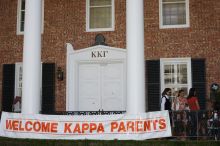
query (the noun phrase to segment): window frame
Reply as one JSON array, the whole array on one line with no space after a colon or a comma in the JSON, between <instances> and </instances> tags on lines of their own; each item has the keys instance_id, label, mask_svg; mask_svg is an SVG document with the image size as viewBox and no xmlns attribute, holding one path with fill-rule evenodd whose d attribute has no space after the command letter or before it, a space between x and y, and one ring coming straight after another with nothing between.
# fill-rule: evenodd
<instances>
[{"instance_id":1,"label":"window frame","mask_svg":"<svg viewBox=\"0 0 220 146\"><path fill-rule=\"evenodd\" d=\"M22 96L22 92L23 80L23 62L16 62L15 65L15 75L14 90L14 97L19 96L23 97ZM40 83L41 87L40 85L40 94L42 98L42 79L43 73L42 69L43 71L42 65L43 67L43 63L41 61L41 70L40 79L41 77ZM18 91L20 88L21 92L21 93ZM21 71L20 73L20 69L21 67ZM21 86L19 85L20 83L21 85ZM21 76L21 81L20 79Z\"/></svg>"},{"instance_id":2,"label":"window frame","mask_svg":"<svg viewBox=\"0 0 220 146\"><path fill-rule=\"evenodd\" d=\"M165 88L169 88L171 87L167 87L164 82L164 65L169 64L181 64L183 63L187 65L187 82L186 87L187 85L188 91L192 86L192 73L191 62L191 58L161 58L160 61L160 72L161 84L160 86L161 90L161 94ZM176 86L177 89L180 86ZM174 83L173 85L175 85Z\"/></svg>"},{"instance_id":3,"label":"window frame","mask_svg":"<svg viewBox=\"0 0 220 146\"><path fill-rule=\"evenodd\" d=\"M163 25L163 0L159 0L159 27L160 29L173 28L185 28L190 27L189 11L189 0L185 0L185 4L186 16L186 24L182 24L168 25Z\"/></svg>"},{"instance_id":4,"label":"window frame","mask_svg":"<svg viewBox=\"0 0 220 146\"><path fill-rule=\"evenodd\" d=\"M16 62L15 65L15 84L14 95L15 93L14 97L19 96L21 97L22 95L22 87L23 73L23 66L22 62Z\"/></svg>"},{"instance_id":5,"label":"window frame","mask_svg":"<svg viewBox=\"0 0 220 146\"><path fill-rule=\"evenodd\" d=\"M112 24L110 28L90 28L90 0L86 0L86 32L90 32L105 31L114 31L115 29L115 3L114 1L116 0L111 0L112 4L112 19L111 17Z\"/></svg>"},{"instance_id":6,"label":"window frame","mask_svg":"<svg viewBox=\"0 0 220 146\"><path fill-rule=\"evenodd\" d=\"M18 1L17 6L17 26L16 31L17 29L16 33L17 31L17 35L24 35L24 29L22 32L20 28L21 26L21 12L22 12L21 8L22 4L22 0L18 0L17 3ZM41 32L43 35L44 27L44 0L42 0L42 14L41 12L42 16L42 20L41 23L42 21L41 28ZM25 9L24 12L25 14ZM25 30L25 25L24 28Z\"/></svg>"}]
</instances>

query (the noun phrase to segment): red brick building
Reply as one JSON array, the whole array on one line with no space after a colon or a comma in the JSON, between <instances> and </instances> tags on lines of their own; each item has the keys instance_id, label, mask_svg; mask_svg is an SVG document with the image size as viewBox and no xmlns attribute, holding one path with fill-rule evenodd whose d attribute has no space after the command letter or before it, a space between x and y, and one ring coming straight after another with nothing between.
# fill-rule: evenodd
<instances>
[{"instance_id":1,"label":"red brick building","mask_svg":"<svg viewBox=\"0 0 220 146\"><path fill-rule=\"evenodd\" d=\"M159 110L160 95L162 90L166 87L172 88L173 92L181 88L187 91L191 87L197 88L201 108L205 109L206 102L210 97L210 85L213 83L220 83L220 71L219 67L220 61L220 0L144 0L144 45L146 65L146 106L147 111ZM41 55L42 67L47 75L43 75L42 86L42 104L43 110L54 110L59 111L72 110L81 110L81 108L68 108L69 97L67 98L67 79L68 74L67 65L67 50L66 43L71 43L75 51L79 51L94 46L96 34L102 34L105 38L105 43L111 48L121 48L126 50L126 0L108 0L101 2L92 0L93 4L85 0L43 0L43 10ZM25 12L23 6L22 0L0 0L0 18L1 22L0 29L0 48L1 54L0 63L1 67L0 72L0 105L2 110L7 111L12 111L11 106L13 102L13 98L22 93L17 89L21 88L19 84L19 76L16 72L16 63L22 62L23 46L23 17ZM63 80L58 78L58 67L64 74ZM125 92L127 87L122 87ZM80 97L76 97L78 102ZM121 81L124 82L124 77ZM126 109L126 106L121 110Z\"/></svg>"}]
</instances>

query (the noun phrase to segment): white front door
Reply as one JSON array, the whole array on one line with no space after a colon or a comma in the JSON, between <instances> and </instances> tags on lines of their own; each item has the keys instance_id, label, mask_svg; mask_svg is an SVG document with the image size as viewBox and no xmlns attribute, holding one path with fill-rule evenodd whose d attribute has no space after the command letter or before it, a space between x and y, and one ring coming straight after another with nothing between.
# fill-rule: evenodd
<instances>
[{"instance_id":1,"label":"white front door","mask_svg":"<svg viewBox=\"0 0 220 146\"><path fill-rule=\"evenodd\" d=\"M101 72L101 76L102 88L101 86L102 94L102 109L106 111L118 111L125 110L124 105L124 87L123 70L123 63L117 62L116 63L106 64L101 65L102 70Z\"/></svg>"},{"instance_id":2,"label":"white front door","mask_svg":"<svg viewBox=\"0 0 220 146\"><path fill-rule=\"evenodd\" d=\"M124 79L124 67L122 62L111 62L109 63L81 63L79 64L78 81L78 91L79 111L96 111L100 110L109 111L116 111L125 110L125 105L124 98L125 95L124 90L125 86Z\"/></svg>"},{"instance_id":3,"label":"white front door","mask_svg":"<svg viewBox=\"0 0 220 146\"><path fill-rule=\"evenodd\" d=\"M79 76L78 80L80 81L78 83L79 87L78 85L79 107L79 111L95 111L99 110L101 105L100 102L100 96L101 98L100 89L100 65L98 64L79 64Z\"/></svg>"}]
</instances>

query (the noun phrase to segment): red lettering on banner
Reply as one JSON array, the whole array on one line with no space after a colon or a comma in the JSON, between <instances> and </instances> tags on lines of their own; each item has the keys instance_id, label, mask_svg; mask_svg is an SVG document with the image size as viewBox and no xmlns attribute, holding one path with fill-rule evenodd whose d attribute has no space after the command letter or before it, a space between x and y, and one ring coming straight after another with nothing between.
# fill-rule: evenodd
<instances>
[{"instance_id":1,"label":"red lettering on banner","mask_svg":"<svg viewBox=\"0 0 220 146\"><path fill-rule=\"evenodd\" d=\"M134 132L134 122L130 121L128 121L127 124L127 131L129 131Z\"/></svg>"},{"instance_id":2,"label":"red lettering on banner","mask_svg":"<svg viewBox=\"0 0 220 146\"><path fill-rule=\"evenodd\" d=\"M144 121L144 131L151 131L151 120L147 120L149 121Z\"/></svg>"},{"instance_id":3,"label":"red lettering on banner","mask_svg":"<svg viewBox=\"0 0 220 146\"><path fill-rule=\"evenodd\" d=\"M105 129L104 131L104 127L102 123L77 123L74 125L71 123L65 123L64 126L64 133L79 133L77 134L84 133L82 134L87 133L93 133L95 131L98 133L104 133Z\"/></svg>"},{"instance_id":4,"label":"red lettering on banner","mask_svg":"<svg viewBox=\"0 0 220 146\"><path fill-rule=\"evenodd\" d=\"M80 134L93 134L104 133L105 131L112 133L119 133L117 134L124 133L142 133L146 132L163 131L167 129L167 122L166 118L162 117L158 118L144 119L140 119L122 120L109 122L105 121L97 123L95 122L89 123L91 122L66 122L64 124L61 120L61 122L47 121L31 120L11 119L7 119L5 122L5 127L7 130L14 131L28 132L37 133L57 133L58 131L58 124L63 125L61 126L65 129L61 129L64 131L59 131L59 134L71 133ZM108 124L110 124L110 128L109 126ZM106 127L103 126L106 125Z\"/></svg>"},{"instance_id":5,"label":"red lettering on banner","mask_svg":"<svg viewBox=\"0 0 220 146\"><path fill-rule=\"evenodd\" d=\"M159 127L161 130L166 129L166 123L165 119L160 119L159 122L160 127L159 125Z\"/></svg>"},{"instance_id":6,"label":"red lettering on banner","mask_svg":"<svg viewBox=\"0 0 220 146\"><path fill-rule=\"evenodd\" d=\"M6 129L12 129L12 121L10 120L6 120Z\"/></svg>"},{"instance_id":7,"label":"red lettering on banner","mask_svg":"<svg viewBox=\"0 0 220 146\"><path fill-rule=\"evenodd\" d=\"M153 124L154 130L157 130L157 126L158 120L153 120Z\"/></svg>"},{"instance_id":8,"label":"red lettering on banner","mask_svg":"<svg viewBox=\"0 0 220 146\"><path fill-rule=\"evenodd\" d=\"M32 123L31 121L27 121L25 125L26 132L27 131L31 131L33 129L31 128L33 124ZM27 126L30 125L30 127Z\"/></svg>"},{"instance_id":9,"label":"red lettering on banner","mask_svg":"<svg viewBox=\"0 0 220 146\"><path fill-rule=\"evenodd\" d=\"M42 132L49 132L50 130L50 123L48 123L42 122ZM52 122L51 124L53 124ZM51 129L52 131L52 128Z\"/></svg>"},{"instance_id":10,"label":"red lettering on banner","mask_svg":"<svg viewBox=\"0 0 220 146\"><path fill-rule=\"evenodd\" d=\"M90 123L90 133L91 133L97 129L97 127L96 123Z\"/></svg>"},{"instance_id":11,"label":"red lettering on banner","mask_svg":"<svg viewBox=\"0 0 220 146\"><path fill-rule=\"evenodd\" d=\"M98 133L104 133L104 127L102 123L99 123L97 130Z\"/></svg>"},{"instance_id":12,"label":"red lettering on banner","mask_svg":"<svg viewBox=\"0 0 220 146\"><path fill-rule=\"evenodd\" d=\"M143 123L142 125L143 121L136 121L136 128L137 126L136 131L139 132L143 132Z\"/></svg>"},{"instance_id":13,"label":"red lettering on banner","mask_svg":"<svg viewBox=\"0 0 220 146\"><path fill-rule=\"evenodd\" d=\"M118 126L118 123L116 122L111 122L111 132L115 132L113 131L116 130Z\"/></svg>"},{"instance_id":14,"label":"red lettering on banner","mask_svg":"<svg viewBox=\"0 0 220 146\"><path fill-rule=\"evenodd\" d=\"M86 133L84 132L87 131L89 128L89 124L87 123L83 123L82 126L82 133Z\"/></svg>"},{"instance_id":15,"label":"red lettering on banner","mask_svg":"<svg viewBox=\"0 0 220 146\"><path fill-rule=\"evenodd\" d=\"M31 121L24 121L26 122L19 120L6 120L6 129L12 130L15 131L23 131L32 132L30 131L35 132L50 132L54 133L58 131L57 130L58 123L50 122Z\"/></svg>"},{"instance_id":16,"label":"red lettering on banner","mask_svg":"<svg viewBox=\"0 0 220 146\"><path fill-rule=\"evenodd\" d=\"M166 129L166 120L162 118L159 119L145 120L124 121L117 121L111 122L111 132L125 133L126 132L135 132L140 133L138 132L157 131Z\"/></svg>"},{"instance_id":17,"label":"red lettering on banner","mask_svg":"<svg viewBox=\"0 0 220 146\"><path fill-rule=\"evenodd\" d=\"M18 125L19 121L17 120L16 120L12 122L13 128L14 130L18 130Z\"/></svg>"},{"instance_id":18,"label":"red lettering on banner","mask_svg":"<svg viewBox=\"0 0 220 146\"><path fill-rule=\"evenodd\" d=\"M126 131L125 127L124 122L120 122L118 130L118 132L126 132Z\"/></svg>"},{"instance_id":19,"label":"red lettering on banner","mask_svg":"<svg viewBox=\"0 0 220 146\"><path fill-rule=\"evenodd\" d=\"M73 125L70 123L65 123L64 126L64 133L68 133L66 132L71 133L71 129L69 128Z\"/></svg>"},{"instance_id":20,"label":"red lettering on banner","mask_svg":"<svg viewBox=\"0 0 220 146\"><path fill-rule=\"evenodd\" d=\"M73 133L81 133L80 128L80 124L78 122L75 126L74 131L73 129Z\"/></svg>"},{"instance_id":21,"label":"red lettering on banner","mask_svg":"<svg viewBox=\"0 0 220 146\"><path fill-rule=\"evenodd\" d=\"M35 132L39 132L41 129L40 122L38 121L36 122L34 122L33 127L33 129Z\"/></svg>"},{"instance_id":22,"label":"red lettering on banner","mask_svg":"<svg viewBox=\"0 0 220 146\"><path fill-rule=\"evenodd\" d=\"M57 131L58 123L51 123L51 127L50 125L51 129L49 130L53 133L57 133ZM49 131L48 130L48 132L49 132Z\"/></svg>"},{"instance_id":23,"label":"red lettering on banner","mask_svg":"<svg viewBox=\"0 0 220 146\"><path fill-rule=\"evenodd\" d=\"M19 121L19 131L24 131L25 130L23 126L22 128L22 121Z\"/></svg>"}]
</instances>

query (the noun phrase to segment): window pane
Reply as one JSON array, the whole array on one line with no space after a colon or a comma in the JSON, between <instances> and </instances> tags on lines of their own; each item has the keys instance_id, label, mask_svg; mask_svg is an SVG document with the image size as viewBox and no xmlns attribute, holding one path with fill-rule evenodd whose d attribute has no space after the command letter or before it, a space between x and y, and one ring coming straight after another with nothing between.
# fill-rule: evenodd
<instances>
[{"instance_id":1,"label":"window pane","mask_svg":"<svg viewBox=\"0 0 220 146\"><path fill-rule=\"evenodd\" d=\"M189 68L189 59L181 59L177 61L176 59L172 60L170 58L167 62L162 60L163 70L161 70L162 76L161 74L161 79L165 82L161 82L161 89L167 88L171 88L173 94L171 95L175 97L176 93L181 89L184 90L186 95L188 94L188 90L190 86L191 88L190 80L188 83L188 81L190 77L188 76L191 68Z\"/></svg>"},{"instance_id":2,"label":"window pane","mask_svg":"<svg viewBox=\"0 0 220 146\"><path fill-rule=\"evenodd\" d=\"M167 84L173 84L175 82L174 65L165 65L164 68L164 83Z\"/></svg>"},{"instance_id":3,"label":"window pane","mask_svg":"<svg viewBox=\"0 0 220 146\"><path fill-rule=\"evenodd\" d=\"M90 11L90 28L110 28L112 24L111 19L112 16L111 7L106 7L102 8L100 7L98 8L91 8Z\"/></svg>"},{"instance_id":4,"label":"window pane","mask_svg":"<svg viewBox=\"0 0 220 146\"><path fill-rule=\"evenodd\" d=\"M182 24L186 24L186 14L185 3L167 3L163 4L163 25L171 25Z\"/></svg>"},{"instance_id":5,"label":"window pane","mask_svg":"<svg viewBox=\"0 0 220 146\"><path fill-rule=\"evenodd\" d=\"M20 15L20 20L19 18L20 22L19 20L20 26L20 30L18 31L23 32L24 31L24 27L25 15L25 0L21 0L21 4Z\"/></svg>"},{"instance_id":6,"label":"window pane","mask_svg":"<svg viewBox=\"0 0 220 146\"><path fill-rule=\"evenodd\" d=\"M20 31L23 32L24 30L24 22L20 22Z\"/></svg>"},{"instance_id":7,"label":"window pane","mask_svg":"<svg viewBox=\"0 0 220 146\"><path fill-rule=\"evenodd\" d=\"M185 64L178 64L177 67L177 83L182 84L187 84L187 65Z\"/></svg>"},{"instance_id":8,"label":"window pane","mask_svg":"<svg viewBox=\"0 0 220 146\"><path fill-rule=\"evenodd\" d=\"M22 0L21 6L21 10L25 10L25 0Z\"/></svg>"},{"instance_id":9,"label":"window pane","mask_svg":"<svg viewBox=\"0 0 220 146\"><path fill-rule=\"evenodd\" d=\"M17 22L18 26L17 27L17 32L18 34L22 34L24 32L24 28L25 14L25 10L26 0L19 0L18 3L19 1L18 6L18 13L17 17L18 15ZM42 0L42 5L43 5L44 1L45 0ZM43 12L43 8L45 7L42 6L42 10ZM42 12L42 18L43 18L43 14L44 15ZM43 31L43 26L42 29Z\"/></svg>"},{"instance_id":10,"label":"window pane","mask_svg":"<svg viewBox=\"0 0 220 146\"><path fill-rule=\"evenodd\" d=\"M186 13L185 4L182 4L183 6L178 7L178 24L186 24Z\"/></svg>"},{"instance_id":11,"label":"window pane","mask_svg":"<svg viewBox=\"0 0 220 146\"><path fill-rule=\"evenodd\" d=\"M107 5L111 5L111 1L113 0L90 0L90 6L100 6Z\"/></svg>"},{"instance_id":12,"label":"window pane","mask_svg":"<svg viewBox=\"0 0 220 146\"><path fill-rule=\"evenodd\" d=\"M22 11L21 14L21 22L24 21L25 17L25 11Z\"/></svg>"}]
</instances>

